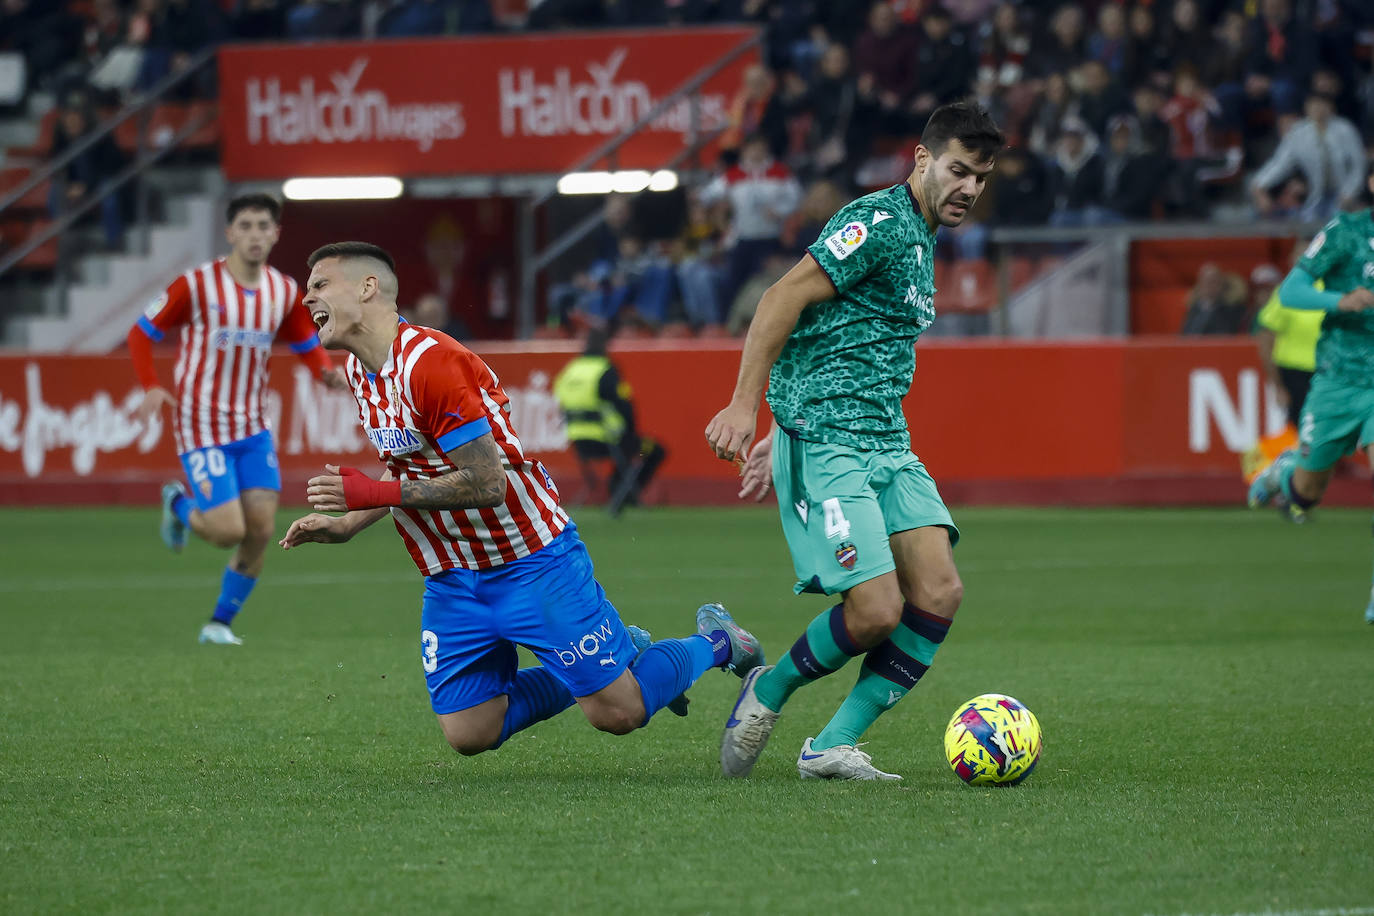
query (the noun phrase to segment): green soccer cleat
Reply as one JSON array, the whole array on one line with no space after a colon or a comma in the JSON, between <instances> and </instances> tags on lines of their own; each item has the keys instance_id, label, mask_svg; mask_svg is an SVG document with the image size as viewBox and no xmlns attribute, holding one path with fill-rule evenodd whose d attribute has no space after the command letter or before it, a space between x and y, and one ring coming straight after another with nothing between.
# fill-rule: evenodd
<instances>
[{"instance_id":1,"label":"green soccer cleat","mask_svg":"<svg viewBox=\"0 0 1374 916\"><path fill-rule=\"evenodd\" d=\"M638 626L626 625L636 650L636 658L651 645L653 641L650 632ZM684 692L669 702L666 707L671 712L680 717L686 717L689 711L688 707L690 702L689 698Z\"/></svg>"},{"instance_id":2,"label":"green soccer cleat","mask_svg":"<svg viewBox=\"0 0 1374 916\"><path fill-rule=\"evenodd\" d=\"M160 526L160 535L165 545L174 552L181 552L187 540L187 528L171 508L177 497L188 495L185 486L179 481L171 481L163 485L161 492L161 500L162 512Z\"/></svg>"}]
</instances>

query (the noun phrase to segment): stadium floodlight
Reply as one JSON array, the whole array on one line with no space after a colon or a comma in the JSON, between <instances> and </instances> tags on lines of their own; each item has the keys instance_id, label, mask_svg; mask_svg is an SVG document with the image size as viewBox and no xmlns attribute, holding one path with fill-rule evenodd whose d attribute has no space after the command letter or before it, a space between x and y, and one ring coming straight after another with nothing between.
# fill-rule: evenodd
<instances>
[{"instance_id":1,"label":"stadium floodlight","mask_svg":"<svg viewBox=\"0 0 1374 916\"><path fill-rule=\"evenodd\" d=\"M644 170L623 170L614 172L604 171L574 172L563 175L557 182L558 193L566 195L585 194L636 193L647 189L651 191L667 191L678 187L678 176L674 171L662 170L651 173Z\"/></svg>"},{"instance_id":2,"label":"stadium floodlight","mask_svg":"<svg viewBox=\"0 0 1374 916\"><path fill-rule=\"evenodd\" d=\"M403 183L399 178L387 176L367 176L363 177L329 177L293 178L284 182L282 192L287 199L296 200L375 199L391 199L399 197L403 191Z\"/></svg>"},{"instance_id":3,"label":"stadium floodlight","mask_svg":"<svg viewBox=\"0 0 1374 916\"><path fill-rule=\"evenodd\" d=\"M676 172L669 170L658 170L653 173L648 184L649 191L669 191L673 190L678 186L679 182L678 176Z\"/></svg>"}]
</instances>

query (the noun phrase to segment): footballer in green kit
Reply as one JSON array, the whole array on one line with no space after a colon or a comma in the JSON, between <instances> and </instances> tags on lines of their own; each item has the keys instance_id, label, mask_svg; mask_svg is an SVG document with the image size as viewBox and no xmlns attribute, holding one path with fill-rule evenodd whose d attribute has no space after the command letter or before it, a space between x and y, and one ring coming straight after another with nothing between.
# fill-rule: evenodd
<instances>
[{"instance_id":1,"label":"footballer in green kit","mask_svg":"<svg viewBox=\"0 0 1374 916\"><path fill-rule=\"evenodd\" d=\"M726 724L721 750L721 767L728 777L750 773L787 699L798 687L839 670L853 657L864 656L857 683L827 726L803 744L797 765L802 778L893 780L901 777L875 768L857 740L871 724L915 686L944 640L963 593L951 550L960 535L928 472L914 453L901 403L913 383L916 339L935 320L934 253L938 226L958 226L983 190L1005 138L985 110L971 103L953 103L933 112L914 153L914 169L906 182L859 198L837 211L802 259L763 295L745 341L738 380L730 403L711 420L705 436L717 457L744 461L743 497L777 491L782 524L797 575L796 591L841 595L842 601L817 617L776 665L751 672ZM749 449L765 384L775 424L772 434Z\"/></svg>"},{"instance_id":2,"label":"footballer in green kit","mask_svg":"<svg viewBox=\"0 0 1374 916\"><path fill-rule=\"evenodd\" d=\"M1325 311L1316 353L1316 368L1300 418L1298 447L1282 453L1251 485L1248 498L1251 508L1277 503L1289 520L1301 522L1323 496L1336 462L1355 449L1365 450L1374 464L1374 213L1366 209L1339 215L1317 234L1279 290L1280 298L1289 307ZM1372 586L1364 620L1374 625L1374 590ZM1367 178L1370 193L1374 195L1374 165ZM1315 288L1318 280L1324 282L1324 289Z\"/></svg>"}]
</instances>

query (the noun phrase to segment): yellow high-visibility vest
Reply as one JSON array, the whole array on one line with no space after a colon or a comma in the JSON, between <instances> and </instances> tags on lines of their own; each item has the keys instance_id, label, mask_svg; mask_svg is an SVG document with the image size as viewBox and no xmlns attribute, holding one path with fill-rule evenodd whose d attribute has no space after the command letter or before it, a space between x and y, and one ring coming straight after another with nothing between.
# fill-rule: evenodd
<instances>
[{"instance_id":1,"label":"yellow high-visibility vest","mask_svg":"<svg viewBox=\"0 0 1374 916\"><path fill-rule=\"evenodd\" d=\"M572 441L594 441L608 443L618 443L625 431L625 420L612 402L601 399L599 388L602 377L612 367L609 358L602 356L583 355L574 359L560 371L554 381L553 392L565 414L568 438Z\"/></svg>"}]
</instances>

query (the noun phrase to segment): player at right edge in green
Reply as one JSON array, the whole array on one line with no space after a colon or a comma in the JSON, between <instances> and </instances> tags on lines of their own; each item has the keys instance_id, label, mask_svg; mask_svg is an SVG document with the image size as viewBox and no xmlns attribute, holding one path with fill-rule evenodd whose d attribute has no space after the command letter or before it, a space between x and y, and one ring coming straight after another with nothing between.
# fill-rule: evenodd
<instances>
[{"instance_id":1,"label":"player at right edge in green","mask_svg":"<svg viewBox=\"0 0 1374 916\"><path fill-rule=\"evenodd\" d=\"M859 198L837 211L804 257L762 296L746 339L734 395L706 428L707 441L718 458L745 461L741 496L762 495L773 485L798 580L796 591L841 595L843 601L816 617L778 664L750 672L724 730L721 767L728 777L749 775L789 697L803 685L837 671L853 657L864 656L857 682L828 725L802 746L797 765L802 778L893 780L901 777L875 768L857 740L873 722L915 686L944 640L963 593L952 550L960 535L933 481L913 451L901 403L913 383L916 340L935 318L934 255L937 227L959 225L984 188L1005 138L988 114L974 103L953 103L933 112L914 151L914 168L906 182ZM775 429L749 450L766 381Z\"/></svg>"},{"instance_id":2,"label":"player at right edge in green","mask_svg":"<svg viewBox=\"0 0 1374 916\"><path fill-rule=\"evenodd\" d=\"M1323 496L1337 461L1358 447L1374 462L1374 214L1369 208L1340 214L1317 234L1278 291L1282 302L1292 308L1325 311L1316 354L1316 368L1300 418L1297 448L1285 451L1253 481L1247 499L1252 509L1275 502L1290 521L1302 522ZM1364 621L1374 625L1374 589L1372 585ZM1374 169L1372 165L1367 177L1368 190L1374 195ZM1317 280L1324 281L1324 290L1314 287Z\"/></svg>"}]
</instances>

